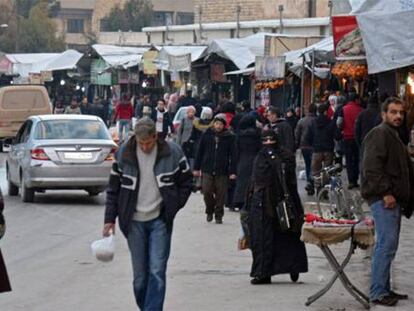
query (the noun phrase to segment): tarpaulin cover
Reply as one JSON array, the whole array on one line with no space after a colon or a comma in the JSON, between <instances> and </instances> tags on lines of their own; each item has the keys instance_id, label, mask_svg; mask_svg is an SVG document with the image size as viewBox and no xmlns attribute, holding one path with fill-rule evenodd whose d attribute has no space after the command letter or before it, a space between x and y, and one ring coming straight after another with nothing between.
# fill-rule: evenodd
<instances>
[{"instance_id":1,"label":"tarpaulin cover","mask_svg":"<svg viewBox=\"0 0 414 311\"><path fill-rule=\"evenodd\" d=\"M352 14L356 14L366 52L368 67L368 72L371 74L382 72L404 67L414 64L414 0L367 0L354 7Z\"/></svg>"},{"instance_id":2,"label":"tarpaulin cover","mask_svg":"<svg viewBox=\"0 0 414 311\"><path fill-rule=\"evenodd\" d=\"M149 50L149 48L124 47L109 45L96 44L92 46L95 51L102 57L109 66L108 67L118 68L120 67L125 69L136 66L141 62L143 53Z\"/></svg>"},{"instance_id":3,"label":"tarpaulin cover","mask_svg":"<svg viewBox=\"0 0 414 311\"><path fill-rule=\"evenodd\" d=\"M231 61L240 69L246 69L250 65L254 63L256 56L264 56L265 35L271 35L273 34L259 33L254 35L243 38L237 39L217 39L212 42L209 46L205 52L205 56L215 53L221 57L227 59Z\"/></svg>"},{"instance_id":4,"label":"tarpaulin cover","mask_svg":"<svg viewBox=\"0 0 414 311\"><path fill-rule=\"evenodd\" d=\"M333 37L328 37L312 45L305 48L285 53L284 55L286 58L286 63L301 64L302 64L302 55L307 54L313 53L313 51L320 54L326 53L329 58L333 55L334 47L333 41Z\"/></svg>"},{"instance_id":5,"label":"tarpaulin cover","mask_svg":"<svg viewBox=\"0 0 414 311\"><path fill-rule=\"evenodd\" d=\"M191 54L191 62L198 61L196 60L200 59L203 53L207 48L206 46L164 46L160 51L158 56L155 61L157 64L158 69L165 70L169 70L169 56L183 56L187 54Z\"/></svg>"}]
</instances>

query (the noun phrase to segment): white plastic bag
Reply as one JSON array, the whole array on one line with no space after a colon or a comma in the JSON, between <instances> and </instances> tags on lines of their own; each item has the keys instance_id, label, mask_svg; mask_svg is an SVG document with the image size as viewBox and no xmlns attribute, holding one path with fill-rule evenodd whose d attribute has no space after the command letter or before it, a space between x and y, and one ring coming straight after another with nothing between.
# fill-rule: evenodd
<instances>
[{"instance_id":1,"label":"white plastic bag","mask_svg":"<svg viewBox=\"0 0 414 311\"><path fill-rule=\"evenodd\" d=\"M108 237L105 237L102 239L94 241L91 245L91 249L94 256L100 261L105 262L109 262L113 260L114 256L115 248L115 244L114 237L112 234Z\"/></svg>"},{"instance_id":2,"label":"white plastic bag","mask_svg":"<svg viewBox=\"0 0 414 311\"><path fill-rule=\"evenodd\" d=\"M302 180L306 180L306 171L305 170L301 170L299 173L299 179Z\"/></svg>"}]
</instances>

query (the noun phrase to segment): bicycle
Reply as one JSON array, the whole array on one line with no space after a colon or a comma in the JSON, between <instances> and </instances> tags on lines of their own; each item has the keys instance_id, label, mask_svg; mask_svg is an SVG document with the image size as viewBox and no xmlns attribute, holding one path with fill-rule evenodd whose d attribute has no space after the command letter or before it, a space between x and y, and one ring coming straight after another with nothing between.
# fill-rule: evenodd
<instances>
[{"instance_id":1,"label":"bicycle","mask_svg":"<svg viewBox=\"0 0 414 311\"><path fill-rule=\"evenodd\" d=\"M327 219L338 219L342 218L359 220L363 219L364 215L362 207L363 200L358 193L352 194L343 187L343 183L341 177L342 166L337 164L322 169L318 175L314 176L314 178L318 184L322 185L317 194L317 208L320 216Z\"/></svg>"}]
</instances>

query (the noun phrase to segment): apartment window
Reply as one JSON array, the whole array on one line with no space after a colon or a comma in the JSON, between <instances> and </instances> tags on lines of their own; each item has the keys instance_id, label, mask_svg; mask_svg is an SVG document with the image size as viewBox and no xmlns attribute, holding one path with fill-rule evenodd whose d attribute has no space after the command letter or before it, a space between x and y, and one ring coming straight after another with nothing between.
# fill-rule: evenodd
<instances>
[{"instance_id":1,"label":"apartment window","mask_svg":"<svg viewBox=\"0 0 414 311\"><path fill-rule=\"evenodd\" d=\"M67 22L67 33L84 33L84 20L82 19L68 19Z\"/></svg>"},{"instance_id":2,"label":"apartment window","mask_svg":"<svg viewBox=\"0 0 414 311\"><path fill-rule=\"evenodd\" d=\"M177 20L178 18L177 24L182 25L194 24L194 14L192 13L178 13L177 16Z\"/></svg>"},{"instance_id":3,"label":"apartment window","mask_svg":"<svg viewBox=\"0 0 414 311\"><path fill-rule=\"evenodd\" d=\"M157 11L153 13L153 17L152 26L159 26L172 25L174 24L173 15L175 15L171 12L159 11Z\"/></svg>"},{"instance_id":4,"label":"apartment window","mask_svg":"<svg viewBox=\"0 0 414 311\"><path fill-rule=\"evenodd\" d=\"M105 18L100 20L100 31L103 32L110 31L110 27L108 19Z\"/></svg>"}]
</instances>

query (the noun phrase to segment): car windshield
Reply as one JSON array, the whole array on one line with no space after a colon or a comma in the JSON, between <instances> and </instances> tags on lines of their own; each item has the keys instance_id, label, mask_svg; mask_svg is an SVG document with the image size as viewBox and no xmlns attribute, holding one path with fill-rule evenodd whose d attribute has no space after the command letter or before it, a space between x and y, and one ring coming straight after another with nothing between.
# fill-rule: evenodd
<instances>
[{"instance_id":1,"label":"car windshield","mask_svg":"<svg viewBox=\"0 0 414 311\"><path fill-rule=\"evenodd\" d=\"M34 139L102 139L106 140L111 138L106 128L101 122L93 120L49 120L47 121L42 121L37 124L34 135Z\"/></svg>"}]
</instances>

